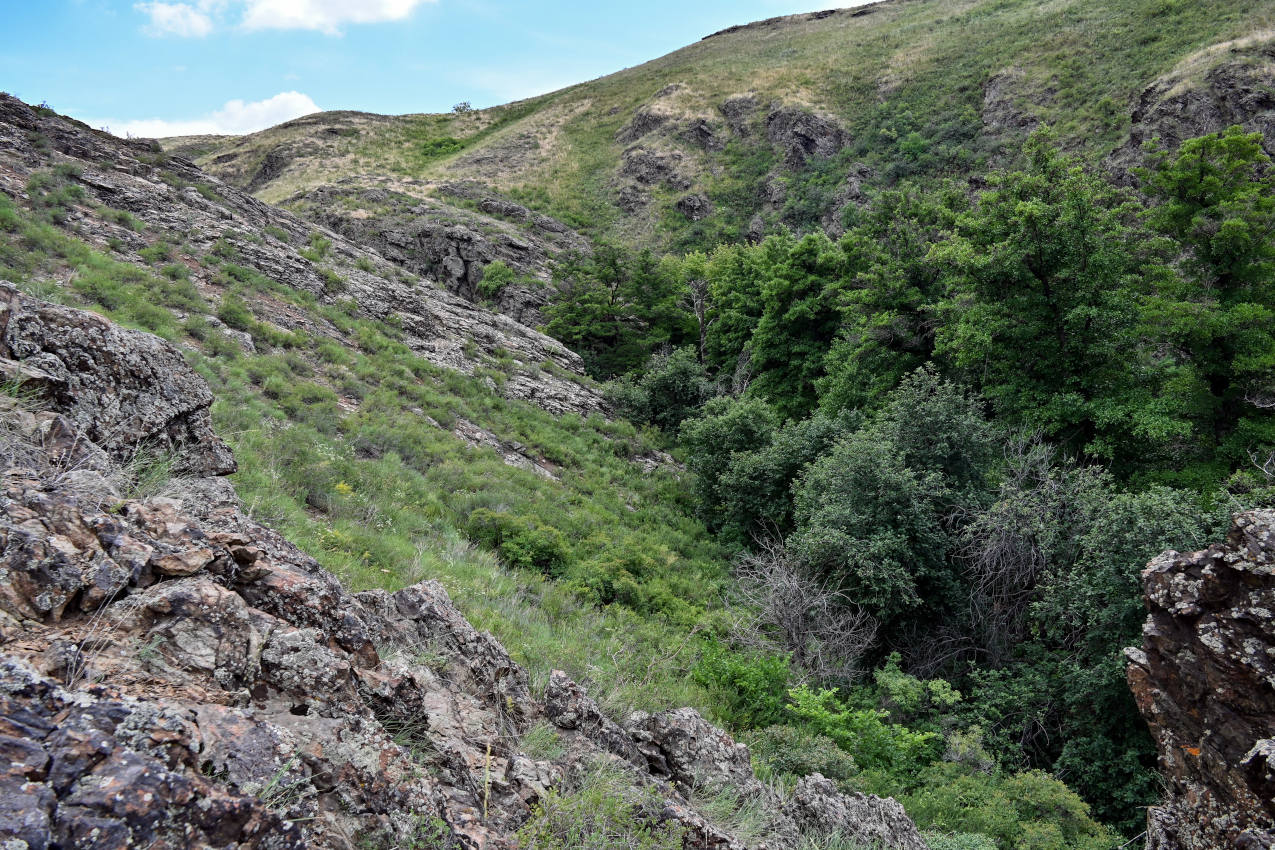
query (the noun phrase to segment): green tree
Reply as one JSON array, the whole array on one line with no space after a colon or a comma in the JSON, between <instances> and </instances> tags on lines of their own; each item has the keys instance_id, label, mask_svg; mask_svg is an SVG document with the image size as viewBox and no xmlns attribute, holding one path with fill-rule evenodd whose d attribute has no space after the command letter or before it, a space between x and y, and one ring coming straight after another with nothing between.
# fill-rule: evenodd
<instances>
[{"instance_id":1,"label":"green tree","mask_svg":"<svg viewBox=\"0 0 1275 850\"><path fill-rule=\"evenodd\" d=\"M1172 340L1188 352L1207 398L1207 435L1223 447L1227 461L1244 462L1246 448L1275 442L1275 426L1267 412L1275 407L1275 171L1258 134L1235 128L1184 142L1175 154L1152 149L1149 167L1141 172L1144 190L1158 203L1147 216L1153 227L1177 240L1186 251L1184 285L1164 291L1156 302L1157 314Z\"/></svg>"},{"instance_id":2,"label":"green tree","mask_svg":"<svg viewBox=\"0 0 1275 850\"><path fill-rule=\"evenodd\" d=\"M679 282L665 274L649 250L633 256L617 246L603 243L596 246L592 255L569 257L554 270L561 289L545 309L546 331L581 355L591 376L607 379L630 371L646 362L652 350L664 344L680 344L691 335L692 321L679 305Z\"/></svg>"},{"instance_id":3,"label":"green tree","mask_svg":"<svg viewBox=\"0 0 1275 850\"><path fill-rule=\"evenodd\" d=\"M770 278L772 270L789 251L795 242L787 233L769 236L759 245L721 245L708 257L707 268L710 306L707 313L707 327L705 337L705 358L714 368L733 375L742 354L749 351L753 334L762 315L762 291L764 282Z\"/></svg>"},{"instance_id":4,"label":"green tree","mask_svg":"<svg viewBox=\"0 0 1275 850\"><path fill-rule=\"evenodd\" d=\"M737 455L756 451L770 444L780 424L776 414L765 401L754 398L719 397L708 401L699 417L684 421L680 433L680 441L687 453L687 468L695 477L694 486L699 515L712 530L720 530L726 519L726 506L731 502L723 480Z\"/></svg>"},{"instance_id":5,"label":"green tree","mask_svg":"<svg viewBox=\"0 0 1275 850\"><path fill-rule=\"evenodd\" d=\"M954 622L966 599L962 572L951 560L955 513L978 503L985 469L993 455L995 434L983 416L979 400L930 371L918 370L901 383L875 421L841 441L808 468L796 488L796 526L789 545L812 566L840 580L847 593L887 627L907 623L922 606L931 625L942 611L950 612Z\"/></svg>"},{"instance_id":6,"label":"green tree","mask_svg":"<svg viewBox=\"0 0 1275 850\"><path fill-rule=\"evenodd\" d=\"M749 391L766 399L785 417L797 418L809 412L816 402L815 381L823 375L824 358L840 324L840 314L835 305L835 288L848 272L848 256L821 232L803 237L773 268L761 291L762 313L751 340L753 382Z\"/></svg>"},{"instance_id":7,"label":"green tree","mask_svg":"<svg viewBox=\"0 0 1275 850\"><path fill-rule=\"evenodd\" d=\"M818 381L821 406L832 411L860 407L876 407L904 375L928 361L933 351L937 304L942 296L941 267L928 259L933 246L947 237L954 226L957 212L964 204L964 195L950 192L930 196L913 187L881 194L840 241L841 249L854 259L849 264L858 271L844 283L838 295L843 324L825 360L827 375Z\"/></svg>"},{"instance_id":8,"label":"green tree","mask_svg":"<svg viewBox=\"0 0 1275 850\"><path fill-rule=\"evenodd\" d=\"M684 420L698 412L704 403L715 394L716 388L690 346L653 356L639 375L620 378L606 387L606 394L620 414L633 421L653 425L674 434Z\"/></svg>"},{"instance_id":9,"label":"green tree","mask_svg":"<svg viewBox=\"0 0 1275 850\"><path fill-rule=\"evenodd\" d=\"M1055 149L1051 135L1041 130L1027 141L1025 169L995 176L975 207L959 219L956 235L933 252L933 260L946 268L948 291L936 340L936 354L977 385L1003 419L1038 429L1072 449L1126 462L1145 457L1150 448L1187 436L1190 425L1159 403L1154 362L1142 344L1139 301L1144 265L1130 202L1102 181L1092 177Z\"/></svg>"}]
</instances>

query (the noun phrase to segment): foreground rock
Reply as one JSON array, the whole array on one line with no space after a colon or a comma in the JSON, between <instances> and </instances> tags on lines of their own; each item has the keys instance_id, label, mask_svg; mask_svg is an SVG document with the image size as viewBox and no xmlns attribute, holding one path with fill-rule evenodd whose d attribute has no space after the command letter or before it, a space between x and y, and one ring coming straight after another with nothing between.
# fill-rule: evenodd
<instances>
[{"instance_id":1,"label":"foreground rock","mask_svg":"<svg viewBox=\"0 0 1275 850\"><path fill-rule=\"evenodd\" d=\"M0 281L0 369L9 378L36 383L89 440L108 448L118 461L127 461L144 452L175 454L178 475L220 475L236 471L229 447L213 434L209 409L214 398L204 381L188 368L179 350L155 337L123 330L94 313L54 305L27 297L10 284Z\"/></svg>"},{"instance_id":2,"label":"foreground rock","mask_svg":"<svg viewBox=\"0 0 1275 850\"><path fill-rule=\"evenodd\" d=\"M1236 848L1275 847L1275 643L1275 511L1255 511L1237 516L1226 542L1186 556L1170 551L1153 560L1143 575L1150 614L1144 626L1144 647L1127 651L1129 684L1158 744L1161 769L1169 785L1166 802L1149 810L1147 848Z\"/></svg>"}]
</instances>

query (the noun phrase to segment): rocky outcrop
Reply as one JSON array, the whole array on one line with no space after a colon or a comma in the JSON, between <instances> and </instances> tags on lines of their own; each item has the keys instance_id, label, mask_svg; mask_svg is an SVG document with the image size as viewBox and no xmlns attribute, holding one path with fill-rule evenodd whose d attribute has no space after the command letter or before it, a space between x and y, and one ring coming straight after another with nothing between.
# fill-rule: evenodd
<instances>
[{"instance_id":1,"label":"rocky outcrop","mask_svg":"<svg viewBox=\"0 0 1275 850\"><path fill-rule=\"evenodd\" d=\"M679 151L659 151L639 146L625 150L623 157L623 161L620 171L621 175L631 178L639 184L645 186L663 185L675 190L684 190L690 187L691 181L680 171L685 156Z\"/></svg>"},{"instance_id":2,"label":"rocky outcrop","mask_svg":"<svg viewBox=\"0 0 1275 850\"><path fill-rule=\"evenodd\" d=\"M891 847L900 850L927 850L927 845L914 824L897 801L872 795L840 793L833 782L816 773L799 780L793 792L791 806L795 821L803 834L829 834L847 836L857 845Z\"/></svg>"},{"instance_id":3,"label":"rocky outcrop","mask_svg":"<svg viewBox=\"0 0 1275 850\"><path fill-rule=\"evenodd\" d=\"M697 193L683 197L676 202L675 207L678 211L692 221L700 221L713 213L713 206L711 202L705 195Z\"/></svg>"},{"instance_id":4,"label":"rocky outcrop","mask_svg":"<svg viewBox=\"0 0 1275 850\"><path fill-rule=\"evenodd\" d=\"M784 157L784 165L793 171L804 167L809 157L832 157L850 142L849 133L832 118L802 108L785 106L772 109L766 119L766 131L768 139Z\"/></svg>"},{"instance_id":5,"label":"rocky outcrop","mask_svg":"<svg viewBox=\"0 0 1275 850\"><path fill-rule=\"evenodd\" d=\"M1141 163L1144 144L1155 139L1166 149L1175 150L1183 141L1238 125L1250 132L1262 132L1267 153L1275 154L1275 44L1256 37L1220 45L1187 59L1172 72L1156 80L1142 91L1132 109L1129 141L1111 155L1111 164L1125 172Z\"/></svg>"},{"instance_id":6,"label":"rocky outcrop","mask_svg":"<svg viewBox=\"0 0 1275 850\"><path fill-rule=\"evenodd\" d=\"M750 125L759 107L759 102L756 96L750 93L745 93L732 96L722 102L719 109L733 134L740 137L747 137L752 134Z\"/></svg>"},{"instance_id":7,"label":"rocky outcrop","mask_svg":"<svg viewBox=\"0 0 1275 850\"><path fill-rule=\"evenodd\" d=\"M13 658L0 656L0 834L6 846L42 850L52 847L144 847L301 849L307 846L300 828L255 796L209 781L199 770L201 742L187 712L129 698L117 698L105 687L72 693Z\"/></svg>"},{"instance_id":8,"label":"rocky outcrop","mask_svg":"<svg viewBox=\"0 0 1275 850\"><path fill-rule=\"evenodd\" d=\"M561 222L468 184L448 184L439 190L478 210L434 199L426 199L386 189L361 187L357 180L322 187L288 200L289 207L357 243L371 247L383 257L412 272L438 281L449 291L471 302L485 301L500 312L529 326L543 321L540 312L550 298L553 262L564 255L589 252L589 242ZM495 292L480 289L487 265L498 260L510 267L519 279Z\"/></svg>"},{"instance_id":9,"label":"rocky outcrop","mask_svg":"<svg viewBox=\"0 0 1275 850\"><path fill-rule=\"evenodd\" d=\"M1032 104L1026 83L1026 76L1020 68L1008 68L991 76L983 86L983 106L981 112L982 121L988 132L994 135L1023 136L1040 126L1041 121L1032 110Z\"/></svg>"},{"instance_id":10,"label":"rocky outcrop","mask_svg":"<svg viewBox=\"0 0 1275 850\"><path fill-rule=\"evenodd\" d=\"M0 190L21 200L33 174L62 165L65 178L84 192L84 202L69 212L65 226L97 245L117 244L127 252L121 256L145 263L136 253L160 241L197 256L216 254L279 285L368 319L391 322L401 327L401 340L415 353L437 365L471 374L497 357L512 357L522 368L503 385L504 394L540 405L552 413L604 411L603 399L584 382L582 360L560 343L505 315L492 312L409 272L369 249L266 204L204 172L182 157L158 152L154 143L123 140L31 107L7 95L0 95ZM354 345L341 329L258 291L242 293L260 318L282 328ZM193 282L210 299L225 294L211 266L189 269ZM128 212L141 226L132 229L102 217L100 206ZM541 370L547 361L557 368Z\"/></svg>"},{"instance_id":11,"label":"rocky outcrop","mask_svg":"<svg viewBox=\"0 0 1275 850\"><path fill-rule=\"evenodd\" d=\"M209 409L214 398L203 380L189 367L176 347L150 334L125 330L93 313L55 305L27 297L10 284L0 281L0 370L12 379L36 384L88 440L124 463L143 453L172 453L178 475L222 475L236 470L229 448L213 434Z\"/></svg>"},{"instance_id":12,"label":"rocky outcrop","mask_svg":"<svg viewBox=\"0 0 1275 850\"><path fill-rule=\"evenodd\" d=\"M728 787L754 793L760 789L752 771L748 749L725 732L711 725L694 709L682 708L653 715L637 714L629 719L631 734L654 775L668 778L687 793L706 784L716 791Z\"/></svg>"},{"instance_id":13,"label":"rocky outcrop","mask_svg":"<svg viewBox=\"0 0 1275 850\"><path fill-rule=\"evenodd\" d=\"M1148 812L1148 848L1254 848L1275 846L1275 670L1275 511L1256 511L1237 516L1225 542L1186 556L1170 550L1152 561L1143 574L1148 611L1142 648L1127 650L1129 684L1158 744L1160 765L1168 785L1168 799Z\"/></svg>"}]
</instances>

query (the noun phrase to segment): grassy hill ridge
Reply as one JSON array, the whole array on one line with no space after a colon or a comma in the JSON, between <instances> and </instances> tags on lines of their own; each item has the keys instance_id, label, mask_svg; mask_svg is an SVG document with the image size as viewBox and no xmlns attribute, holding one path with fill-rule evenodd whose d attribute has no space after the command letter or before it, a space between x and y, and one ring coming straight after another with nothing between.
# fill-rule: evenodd
<instances>
[{"instance_id":1,"label":"grassy hill ridge","mask_svg":"<svg viewBox=\"0 0 1275 850\"><path fill-rule=\"evenodd\" d=\"M590 234L648 246L693 241L736 240L758 226L832 224L846 201L846 178L884 186L903 178L976 174L1041 121L1053 125L1066 145L1101 159L1127 143L1143 95L1159 81L1174 92L1204 87L1209 72L1225 62L1268 67L1275 2L1224 0L1206 5L1180 0L959 0L888 0L868 6L778 18L730 28L648 63L539 97L481 111L388 117L346 112L320 113L245 137L201 141L189 148L201 166L271 202L282 202L337 179L380 185L421 197L444 195L455 181L476 181L488 190L553 215ZM783 111L809 113L815 128L776 120ZM795 143L810 148L802 158L787 156ZM695 195L708 203L678 203Z\"/></svg>"}]
</instances>

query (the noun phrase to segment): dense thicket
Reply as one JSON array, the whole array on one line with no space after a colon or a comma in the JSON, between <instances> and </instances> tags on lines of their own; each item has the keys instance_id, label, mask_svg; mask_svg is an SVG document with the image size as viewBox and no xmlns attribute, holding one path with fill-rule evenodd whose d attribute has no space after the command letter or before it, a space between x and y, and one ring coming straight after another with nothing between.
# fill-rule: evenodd
<instances>
[{"instance_id":1,"label":"dense thicket","mask_svg":"<svg viewBox=\"0 0 1275 850\"><path fill-rule=\"evenodd\" d=\"M1124 684L1121 648L1137 642L1142 612L1138 572L1164 548L1192 549L1216 534L1231 509L1270 499L1261 466L1275 444L1275 177L1259 137L1234 129L1151 152L1132 189L1085 169L1060 152L1047 129L1032 135L1014 168L990 175L980 192L949 185L896 185L851 217L844 236L787 234L659 261L605 251L600 260L567 266L548 329L586 353L598 377L624 376L611 391L623 411L677 436L694 480L700 515L722 541L740 551L741 627L724 631L699 668L701 679L719 690L735 725L763 729L758 745L779 755L793 736L822 736L855 763L850 783L898 794L924 812L937 796L999 798L1007 784L1047 781L1025 771L1044 768L1080 791L1104 821L1133 833L1156 790L1153 747ZM1061 833L1039 846L1082 846L1090 839ZM999 838L971 820L941 827ZM877 669L870 681L847 671ZM827 662L833 644L845 658Z\"/></svg>"}]
</instances>

